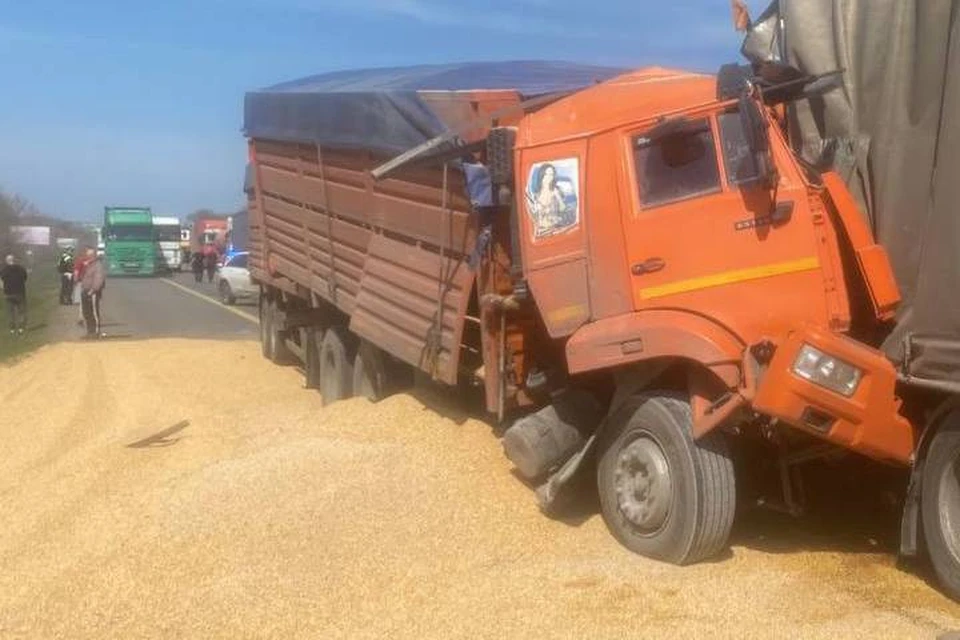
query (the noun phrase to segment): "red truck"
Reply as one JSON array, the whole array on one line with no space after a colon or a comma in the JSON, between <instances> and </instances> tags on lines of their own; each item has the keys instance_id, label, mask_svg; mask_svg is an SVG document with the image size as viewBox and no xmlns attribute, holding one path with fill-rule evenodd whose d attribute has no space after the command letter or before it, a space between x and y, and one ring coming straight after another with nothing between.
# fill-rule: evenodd
<instances>
[{"instance_id":1,"label":"red truck","mask_svg":"<svg viewBox=\"0 0 960 640\"><path fill-rule=\"evenodd\" d=\"M226 218L203 216L195 218L192 231L190 249L191 254L213 249L222 256L226 249L226 241L228 229L228 222Z\"/></svg>"},{"instance_id":2,"label":"red truck","mask_svg":"<svg viewBox=\"0 0 960 640\"><path fill-rule=\"evenodd\" d=\"M408 383L414 370L447 385L480 385L490 417L505 426L503 448L547 510L576 475L593 472L604 520L617 540L639 554L678 564L697 562L725 549L738 501L738 473L744 464L771 462L782 471L781 501L797 508L796 466L841 452L911 471L903 521L903 553L917 553L919 535L947 592L960 595L960 482L952 472L960 455L960 419L950 370L938 380L910 369L917 361L893 359L880 348L896 330L901 293L890 259L840 174L810 165L791 146L789 109L816 88L820 77L768 59L752 68L727 67L717 76L657 68L634 71L544 63L487 63L329 74L247 94L244 121L253 179L250 231L251 274L262 289L260 313L263 355L277 362L298 358L326 403L358 394L375 400Z\"/></svg>"}]
</instances>

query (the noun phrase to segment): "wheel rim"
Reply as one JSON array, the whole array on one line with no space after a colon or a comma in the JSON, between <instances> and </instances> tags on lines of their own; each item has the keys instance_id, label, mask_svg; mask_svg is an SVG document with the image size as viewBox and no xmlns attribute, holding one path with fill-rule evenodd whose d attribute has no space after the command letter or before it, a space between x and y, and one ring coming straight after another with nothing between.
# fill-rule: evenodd
<instances>
[{"instance_id":1,"label":"wheel rim","mask_svg":"<svg viewBox=\"0 0 960 640\"><path fill-rule=\"evenodd\" d=\"M939 481L939 508L940 526L945 545L956 563L960 564L960 458L955 458L951 464L945 465Z\"/></svg>"},{"instance_id":2,"label":"wheel rim","mask_svg":"<svg viewBox=\"0 0 960 640\"><path fill-rule=\"evenodd\" d=\"M617 456L614 483L619 511L627 521L642 535L649 535L661 530L668 518L673 491L669 464L659 444L648 436L640 436L625 446Z\"/></svg>"}]
</instances>

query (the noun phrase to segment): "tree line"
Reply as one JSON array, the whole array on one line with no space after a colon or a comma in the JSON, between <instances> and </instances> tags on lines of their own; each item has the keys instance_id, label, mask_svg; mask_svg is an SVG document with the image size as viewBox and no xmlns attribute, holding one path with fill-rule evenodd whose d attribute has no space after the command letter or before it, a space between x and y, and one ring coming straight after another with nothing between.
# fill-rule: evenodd
<instances>
[{"instance_id":1,"label":"tree line","mask_svg":"<svg viewBox=\"0 0 960 640\"><path fill-rule=\"evenodd\" d=\"M18 194L0 191L0 249L4 255L11 252L16 253L18 249L10 227L17 226L48 226L51 230L51 239L59 237L68 237L77 238L81 244L91 244L95 243L95 238L89 229L80 224L59 219L43 213L29 200Z\"/></svg>"}]
</instances>

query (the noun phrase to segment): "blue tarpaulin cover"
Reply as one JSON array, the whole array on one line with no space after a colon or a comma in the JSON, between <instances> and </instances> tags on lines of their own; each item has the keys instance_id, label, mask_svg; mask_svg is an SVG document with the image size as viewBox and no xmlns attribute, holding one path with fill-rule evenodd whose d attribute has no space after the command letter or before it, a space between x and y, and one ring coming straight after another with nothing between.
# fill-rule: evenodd
<instances>
[{"instance_id":1,"label":"blue tarpaulin cover","mask_svg":"<svg viewBox=\"0 0 960 640\"><path fill-rule=\"evenodd\" d=\"M244 109L244 134L252 138L304 142L340 148L363 148L389 155L398 154L447 131L447 126L420 96L421 91L438 91L516 90L523 99L550 93L576 90L621 74L625 69L562 62L517 61L513 62L483 62L342 71L327 73L280 84L246 94Z\"/></svg>"}]
</instances>

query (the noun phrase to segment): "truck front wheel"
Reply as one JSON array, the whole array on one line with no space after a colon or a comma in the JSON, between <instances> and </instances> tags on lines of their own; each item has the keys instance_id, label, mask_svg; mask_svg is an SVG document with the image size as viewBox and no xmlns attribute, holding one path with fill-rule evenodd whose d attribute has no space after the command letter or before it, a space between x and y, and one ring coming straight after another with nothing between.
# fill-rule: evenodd
<instances>
[{"instance_id":1,"label":"truck front wheel","mask_svg":"<svg viewBox=\"0 0 960 640\"><path fill-rule=\"evenodd\" d=\"M930 560L942 586L953 599L960 599L960 421L950 421L943 426L930 443L923 470L921 504L923 532Z\"/></svg>"},{"instance_id":2,"label":"truck front wheel","mask_svg":"<svg viewBox=\"0 0 960 640\"><path fill-rule=\"evenodd\" d=\"M354 356L352 350L352 337L344 327L332 327L325 332L320 353L320 387L323 406L328 405L339 400L347 399L353 395L353 370Z\"/></svg>"},{"instance_id":3,"label":"truck front wheel","mask_svg":"<svg viewBox=\"0 0 960 640\"><path fill-rule=\"evenodd\" d=\"M689 403L678 396L667 393L638 395L625 403L608 424L599 442L598 487L603 517L614 536L627 548L641 555L680 565L693 563L717 554L726 547L735 512L735 482L733 465L726 442L720 433L712 433L695 442L691 436L692 416Z\"/></svg>"}]
</instances>

